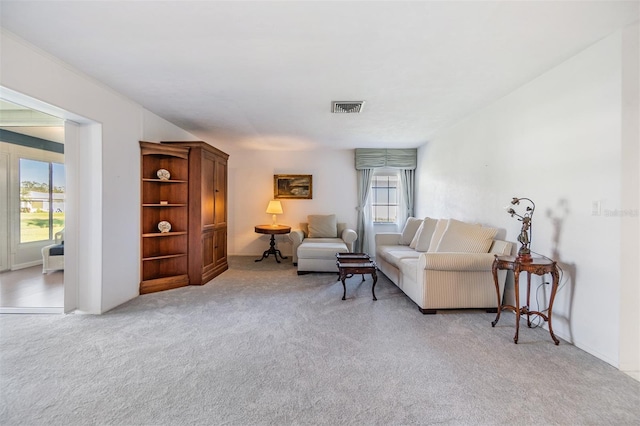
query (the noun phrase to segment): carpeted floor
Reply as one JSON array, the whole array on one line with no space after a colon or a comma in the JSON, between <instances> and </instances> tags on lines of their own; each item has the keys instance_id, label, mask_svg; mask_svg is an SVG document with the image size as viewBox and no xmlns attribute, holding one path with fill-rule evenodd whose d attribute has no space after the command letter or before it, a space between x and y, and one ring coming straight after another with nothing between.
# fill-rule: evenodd
<instances>
[{"instance_id":1,"label":"carpeted floor","mask_svg":"<svg viewBox=\"0 0 640 426\"><path fill-rule=\"evenodd\" d=\"M0 425L325 425L490 424L640 425L640 383L607 364L565 342L555 347L546 330L521 328L519 345L512 344L514 316L505 314L495 329L489 324L495 315L479 311L453 311L430 316L421 315L416 306L381 274L376 289L377 301L372 301L370 276L363 284L358 276L347 280L347 300L341 301L342 287L333 274L298 275L290 262L277 264L270 258L256 264L252 257L232 257L229 270L208 284L141 296L101 316L73 315L0 315Z\"/></svg>"}]
</instances>

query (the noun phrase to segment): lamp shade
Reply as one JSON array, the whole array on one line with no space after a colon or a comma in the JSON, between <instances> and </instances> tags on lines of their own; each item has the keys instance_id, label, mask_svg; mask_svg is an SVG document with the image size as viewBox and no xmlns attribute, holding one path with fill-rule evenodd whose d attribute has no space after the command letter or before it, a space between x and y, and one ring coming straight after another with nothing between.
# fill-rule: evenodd
<instances>
[{"instance_id":1,"label":"lamp shade","mask_svg":"<svg viewBox=\"0 0 640 426\"><path fill-rule=\"evenodd\" d=\"M266 212L266 213L271 214L272 214L272 224L275 228L277 225L277 220L276 215L279 214L283 214L283 211L282 206L280 201L276 200L271 200L268 205Z\"/></svg>"},{"instance_id":2,"label":"lamp shade","mask_svg":"<svg viewBox=\"0 0 640 426\"><path fill-rule=\"evenodd\" d=\"M283 214L283 211L282 207L281 202L276 200L271 200L273 201L270 201L267 208L266 213L271 214Z\"/></svg>"}]
</instances>

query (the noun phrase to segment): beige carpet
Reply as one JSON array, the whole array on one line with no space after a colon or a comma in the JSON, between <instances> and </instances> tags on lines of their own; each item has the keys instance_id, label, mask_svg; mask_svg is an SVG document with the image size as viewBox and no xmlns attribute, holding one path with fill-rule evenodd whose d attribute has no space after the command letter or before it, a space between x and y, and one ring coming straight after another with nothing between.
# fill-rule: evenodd
<instances>
[{"instance_id":1,"label":"beige carpet","mask_svg":"<svg viewBox=\"0 0 640 426\"><path fill-rule=\"evenodd\" d=\"M342 286L332 274L297 275L289 260L277 265L271 258L258 263L249 257L234 257L229 270L209 284L142 296L102 316L66 315L0 315L0 425L326 425L489 424L640 425L640 384L607 364L565 342L555 347L545 329L521 329L519 345L512 344L514 316L506 314L495 329L489 324L495 315L479 311L460 311L428 316L421 315L416 306L382 275L375 290L379 301L371 301L371 280L348 279L347 300L341 301Z\"/></svg>"}]
</instances>

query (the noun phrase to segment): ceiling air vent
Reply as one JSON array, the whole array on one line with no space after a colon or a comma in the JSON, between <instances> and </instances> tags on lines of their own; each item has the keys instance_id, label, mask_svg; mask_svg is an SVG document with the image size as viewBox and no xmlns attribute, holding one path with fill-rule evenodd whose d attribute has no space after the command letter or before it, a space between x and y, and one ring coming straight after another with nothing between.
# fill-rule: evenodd
<instances>
[{"instance_id":1,"label":"ceiling air vent","mask_svg":"<svg viewBox=\"0 0 640 426\"><path fill-rule=\"evenodd\" d=\"M332 101L332 113L360 113L362 110L364 101Z\"/></svg>"}]
</instances>

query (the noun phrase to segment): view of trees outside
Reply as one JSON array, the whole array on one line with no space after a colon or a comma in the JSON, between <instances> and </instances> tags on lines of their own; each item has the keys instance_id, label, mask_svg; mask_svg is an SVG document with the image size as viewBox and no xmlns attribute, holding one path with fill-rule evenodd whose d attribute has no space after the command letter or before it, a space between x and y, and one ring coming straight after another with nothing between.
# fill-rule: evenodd
<instances>
[{"instance_id":1,"label":"view of trees outside","mask_svg":"<svg viewBox=\"0 0 640 426\"><path fill-rule=\"evenodd\" d=\"M63 164L24 159L20 159L20 243L49 240L54 239L54 234L64 228L65 173Z\"/></svg>"}]
</instances>

